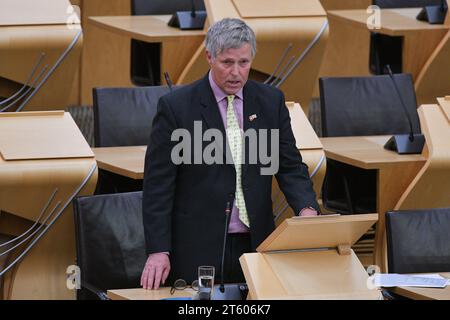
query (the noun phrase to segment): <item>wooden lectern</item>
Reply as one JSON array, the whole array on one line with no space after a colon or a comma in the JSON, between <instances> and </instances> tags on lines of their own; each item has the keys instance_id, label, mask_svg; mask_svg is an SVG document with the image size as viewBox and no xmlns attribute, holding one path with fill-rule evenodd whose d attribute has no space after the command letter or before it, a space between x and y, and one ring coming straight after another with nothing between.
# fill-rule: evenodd
<instances>
[{"instance_id":1,"label":"wooden lectern","mask_svg":"<svg viewBox=\"0 0 450 320\"><path fill-rule=\"evenodd\" d=\"M341 216L337 215L310 217L295 217L284 221L257 249L257 253L251 253L241 256L240 261L249 289L249 295L251 299L353 299L380 299L380 292L376 289L370 289L367 285L368 274L350 247L377 221L378 214L365 214Z\"/></svg>"},{"instance_id":2,"label":"wooden lectern","mask_svg":"<svg viewBox=\"0 0 450 320\"><path fill-rule=\"evenodd\" d=\"M6 256L6 263L0 265L0 298L9 299L74 299L75 291L67 285L67 267L75 265L75 247L74 222L71 201L74 196L92 194L97 180L97 170L94 155L69 113L61 111L44 111L38 112L0 113L0 236L9 241L0 241L0 260Z\"/></svg>"}]
</instances>

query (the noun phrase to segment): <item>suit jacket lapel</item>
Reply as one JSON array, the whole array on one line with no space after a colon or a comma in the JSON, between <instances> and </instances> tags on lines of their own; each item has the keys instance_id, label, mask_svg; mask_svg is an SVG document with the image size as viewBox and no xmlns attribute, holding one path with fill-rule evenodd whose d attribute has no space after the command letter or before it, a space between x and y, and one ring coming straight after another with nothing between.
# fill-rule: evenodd
<instances>
[{"instance_id":1,"label":"suit jacket lapel","mask_svg":"<svg viewBox=\"0 0 450 320\"><path fill-rule=\"evenodd\" d=\"M258 137L259 121L258 117L262 117L259 112L260 109L257 103L257 98L255 92L251 86L251 83L247 83L244 87L243 94L244 98L243 117L244 132L250 129L255 131ZM242 176L246 176L249 165L249 141L246 141L245 148L245 162L242 169Z\"/></svg>"}]
</instances>

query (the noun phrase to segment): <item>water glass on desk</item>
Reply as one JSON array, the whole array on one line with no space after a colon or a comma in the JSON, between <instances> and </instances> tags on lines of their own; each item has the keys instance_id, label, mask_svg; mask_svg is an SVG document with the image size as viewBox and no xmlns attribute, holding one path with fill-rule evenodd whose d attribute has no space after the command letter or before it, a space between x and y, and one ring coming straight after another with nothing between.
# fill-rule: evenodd
<instances>
[{"instance_id":1,"label":"water glass on desk","mask_svg":"<svg viewBox=\"0 0 450 320\"><path fill-rule=\"evenodd\" d=\"M198 269L198 296L199 300L210 300L213 295L214 284L215 270L214 266L199 266Z\"/></svg>"}]
</instances>

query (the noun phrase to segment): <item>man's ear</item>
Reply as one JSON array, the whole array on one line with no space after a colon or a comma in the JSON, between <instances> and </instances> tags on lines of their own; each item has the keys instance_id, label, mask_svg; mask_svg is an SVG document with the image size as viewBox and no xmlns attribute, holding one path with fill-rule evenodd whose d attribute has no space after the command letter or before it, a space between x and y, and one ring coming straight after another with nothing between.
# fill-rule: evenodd
<instances>
[{"instance_id":1,"label":"man's ear","mask_svg":"<svg viewBox=\"0 0 450 320\"><path fill-rule=\"evenodd\" d=\"M211 67L213 61L212 61L213 59L211 53L207 50L205 51L206 55L206 58L209 65Z\"/></svg>"}]
</instances>

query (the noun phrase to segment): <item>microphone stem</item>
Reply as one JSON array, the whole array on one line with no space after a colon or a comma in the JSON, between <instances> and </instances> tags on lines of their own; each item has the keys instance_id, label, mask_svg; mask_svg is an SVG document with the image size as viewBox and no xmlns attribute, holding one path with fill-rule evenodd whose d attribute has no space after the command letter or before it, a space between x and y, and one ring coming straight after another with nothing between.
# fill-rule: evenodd
<instances>
[{"instance_id":1,"label":"microphone stem","mask_svg":"<svg viewBox=\"0 0 450 320\"><path fill-rule=\"evenodd\" d=\"M195 4L194 0L192 0L191 3L192 3L191 12L191 17L195 18L196 17L196 13Z\"/></svg>"},{"instance_id":2,"label":"microphone stem","mask_svg":"<svg viewBox=\"0 0 450 320\"><path fill-rule=\"evenodd\" d=\"M414 132L412 122L412 120L404 103L403 99L399 90L396 82L394 78L394 76L390 67L390 65L386 65L386 67L388 71L388 73L393 83L395 90L400 101L401 106L407 117L410 129L409 139L411 142L414 141Z\"/></svg>"},{"instance_id":3,"label":"microphone stem","mask_svg":"<svg viewBox=\"0 0 450 320\"><path fill-rule=\"evenodd\" d=\"M224 234L223 249L222 253L221 268L221 283L219 288L220 292L224 293L225 289L224 288L224 268L225 258L226 248L228 233L229 224L232 207L232 201L228 201L226 205L225 214L226 218Z\"/></svg>"}]
</instances>

